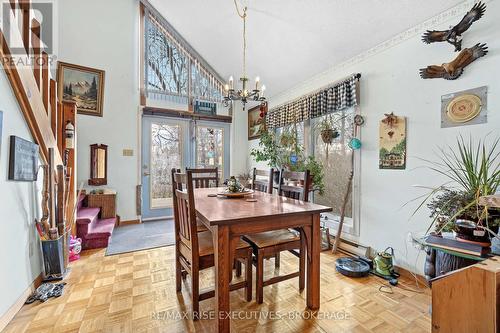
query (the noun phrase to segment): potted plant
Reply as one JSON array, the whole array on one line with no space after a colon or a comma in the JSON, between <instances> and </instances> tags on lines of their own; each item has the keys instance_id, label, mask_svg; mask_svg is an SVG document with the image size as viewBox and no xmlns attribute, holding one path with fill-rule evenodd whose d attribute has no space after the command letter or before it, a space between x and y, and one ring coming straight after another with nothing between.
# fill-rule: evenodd
<instances>
[{"instance_id":1,"label":"potted plant","mask_svg":"<svg viewBox=\"0 0 500 333\"><path fill-rule=\"evenodd\" d=\"M291 171L304 171L309 169L311 174L313 187L310 189L316 191L322 194L324 190L324 175L322 165L312 156L305 157L303 146L298 141L298 134L296 124L284 127L278 140L275 132L267 131L261 134L258 148L252 150L250 154L254 158L256 162L266 162L277 170L285 169ZM275 173L275 182L278 183L279 179L279 174Z\"/></svg>"},{"instance_id":2,"label":"potted plant","mask_svg":"<svg viewBox=\"0 0 500 333\"><path fill-rule=\"evenodd\" d=\"M492 209L485 209L478 204L479 197L494 194L499 186L500 182L500 169L499 162L500 153L497 148L500 138L496 139L491 145L487 145L484 140L475 144L471 138L467 141L462 137L458 137L456 150L450 147L446 149L440 149L440 162L429 162L430 169L446 177L449 181L445 184L435 189L425 198L424 203L429 201L428 207L431 211L432 222L427 232L435 225L435 232L439 233L447 229L452 229L457 233L457 237L468 240L484 242L488 236L485 228L497 227L499 223L498 212ZM471 231L478 238L470 237ZM472 229L470 223L475 224Z\"/></svg>"},{"instance_id":3,"label":"potted plant","mask_svg":"<svg viewBox=\"0 0 500 333\"><path fill-rule=\"evenodd\" d=\"M336 127L335 122L333 116L330 114L325 117L315 126L317 131L319 131L322 141L326 144L332 144L334 139L338 138L340 134L339 133Z\"/></svg>"},{"instance_id":4,"label":"potted plant","mask_svg":"<svg viewBox=\"0 0 500 333\"><path fill-rule=\"evenodd\" d=\"M492 195L497 191L500 183L500 170L499 161L500 153L497 148L499 141L499 137L488 145L483 139L476 143L470 138L466 140L460 136L457 140L456 148L449 147L439 150L439 161L435 162L425 160L431 170L448 179L446 183L431 190L424 198L413 214L414 214L426 204L431 213L431 222L426 233L442 234L446 232L453 232L458 240L477 242L483 246L489 246L489 235L487 231L493 231L497 233L500 222L498 210L483 208L478 201L481 196ZM427 257L424 269L425 275L429 279L453 270L475 264L475 260L452 255L448 253L427 248Z\"/></svg>"}]
</instances>

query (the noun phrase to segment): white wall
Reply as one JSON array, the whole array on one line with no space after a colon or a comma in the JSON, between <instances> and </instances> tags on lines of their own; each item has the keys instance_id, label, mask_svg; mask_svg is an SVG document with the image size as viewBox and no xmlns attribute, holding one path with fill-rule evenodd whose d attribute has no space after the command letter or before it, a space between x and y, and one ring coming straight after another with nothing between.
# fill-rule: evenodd
<instances>
[{"instance_id":1,"label":"white wall","mask_svg":"<svg viewBox=\"0 0 500 333\"><path fill-rule=\"evenodd\" d=\"M418 263L415 267L418 251L406 244L408 232L424 232L429 222L428 212L423 210L409 222L409 218L416 205L402 207L404 203L424 193L411 185L419 184L434 186L442 184L442 179L427 169L418 167L424 164L417 158L436 159L436 147L454 143L459 134L482 139L487 133L500 134L500 55L500 1L490 1L484 17L465 34L464 46L469 47L479 42L488 43L489 53L468 67L462 77L455 81L447 81L440 79L424 80L419 77L418 70L431 64L438 64L452 60L456 56L451 45L445 43L428 45L421 42L420 35L427 29L446 29L460 20L464 12L445 13L433 21L438 23L421 25L362 55L315 77L271 99L270 107L287 101L356 72L362 73L361 84L361 111L367 123L362 127L361 188L360 242L380 250L388 246L395 247L397 264L422 273L424 253L420 253ZM441 96L449 93L488 85L488 124L444 129L440 128L440 118ZM402 171L378 169L378 126L385 113L391 113L407 117L408 139L407 151L408 155L407 169ZM254 147L259 141L253 141L249 146Z\"/></svg>"},{"instance_id":2,"label":"white wall","mask_svg":"<svg viewBox=\"0 0 500 333\"><path fill-rule=\"evenodd\" d=\"M59 9L59 60L76 64L105 70L103 118L83 115L78 115L77 123L78 147L78 181L86 184L90 175L90 145L96 143L108 145L108 185L103 187L115 189L117 193L117 212L123 220L136 219L135 202L136 186L139 182L138 178L139 136L138 123L139 101L139 0L88 0L84 1L74 0L65 0L60 2ZM134 157L122 156L123 149L134 149Z\"/></svg>"},{"instance_id":3,"label":"white wall","mask_svg":"<svg viewBox=\"0 0 500 333\"><path fill-rule=\"evenodd\" d=\"M6 312L42 271L40 243L34 225L34 220L41 217L39 212L41 191L43 182L43 172L39 173L38 182L16 182L8 180L8 174L10 135L14 135L29 140L33 140L29 130L6 75L2 68L0 72L0 111L3 111L3 129L0 141L0 232L2 236L0 244L0 262L3 270L0 276L0 317Z\"/></svg>"}]
</instances>

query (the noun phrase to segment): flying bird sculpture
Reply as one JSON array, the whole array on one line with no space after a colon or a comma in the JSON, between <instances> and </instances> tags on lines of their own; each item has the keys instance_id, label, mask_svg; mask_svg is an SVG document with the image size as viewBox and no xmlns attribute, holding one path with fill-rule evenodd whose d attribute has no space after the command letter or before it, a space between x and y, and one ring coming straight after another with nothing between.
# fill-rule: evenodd
<instances>
[{"instance_id":1,"label":"flying bird sculpture","mask_svg":"<svg viewBox=\"0 0 500 333\"><path fill-rule=\"evenodd\" d=\"M479 20L484 14L486 9L486 5L481 2L477 2L473 7L463 18L456 26L452 27L448 30L442 31L432 30L434 31L428 30L422 37L422 41L428 44L436 42L447 42L455 46L455 52L462 50L462 34L470 28L474 22Z\"/></svg>"},{"instance_id":2,"label":"flying bird sculpture","mask_svg":"<svg viewBox=\"0 0 500 333\"><path fill-rule=\"evenodd\" d=\"M478 44L470 48L463 49L453 61L440 65L431 65L426 68L420 69L420 75L423 79L442 78L449 80L454 80L461 76L464 70L464 68L473 62L477 59L483 57L488 53L488 49L486 44Z\"/></svg>"}]
</instances>

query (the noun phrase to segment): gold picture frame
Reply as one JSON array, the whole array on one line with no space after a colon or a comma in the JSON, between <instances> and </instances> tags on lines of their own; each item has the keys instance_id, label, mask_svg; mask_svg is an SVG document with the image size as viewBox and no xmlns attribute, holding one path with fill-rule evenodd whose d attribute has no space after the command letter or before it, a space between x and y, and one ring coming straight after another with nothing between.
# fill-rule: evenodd
<instances>
[{"instance_id":1,"label":"gold picture frame","mask_svg":"<svg viewBox=\"0 0 500 333\"><path fill-rule=\"evenodd\" d=\"M259 138L264 130L265 123L263 117L261 117L261 105L259 105L248 110L248 140L251 140Z\"/></svg>"},{"instance_id":2,"label":"gold picture frame","mask_svg":"<svg viewBox=\"0 0 500 333\"><path fill-rule=\"evenodd\" d=\"M105 71L98 69L62 62L58 62L57 80L58 84L58 96L60 101L72 101L76 103L78 114L82 114L103 117L103 101L104 89Z\"/></svg>"}]
</instances>

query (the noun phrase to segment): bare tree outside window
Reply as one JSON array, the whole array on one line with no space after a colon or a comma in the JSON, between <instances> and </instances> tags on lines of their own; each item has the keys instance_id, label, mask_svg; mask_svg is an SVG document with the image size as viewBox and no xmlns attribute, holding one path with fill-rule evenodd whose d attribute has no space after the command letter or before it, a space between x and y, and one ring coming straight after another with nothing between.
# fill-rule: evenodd
<instances>
[{"instance_id":1,"label":"bare tree outside window","mask_svg":"<svg viewBox=\"0 0 500 333\"><path fill-rule=\"evenodd\" d=\"M150 178L151 204L152 208L168 207L171 203L172 194L171 183L171 168L180 168L182 165L182 149L180 139L182 134L180 125L159 124L153 123L151 127L151 159L150 166L151 174Z\"/></svg>"},{"instance_id":2,"label":"bare tree outside window","mask_svg":"<svg viewBox=\"0 0 500 333\"><path fill-rule=\"evenodd\" d=\"M349 176L352 169L352 158L353 150L348 146L353 134L354 128L353 121L355 114L354 107L344 111L332 114L335 123L340 136L334 140L332 144L327 144L322 141L321 136L319 132L313 134L313 139L316 140L314 146L314 154L316 158L324 166L324 173L325 191L323 195L315 194L314 199L316 203L332 207L334 215L340 216L341 209L343 202ZM352 188L351 195L346 206L346 218L352 218ZM314 123L320 123L324 116L314 120Z\"/></svg>"},{"instance_id":3,"label":"bare tree outside window","mask_svg":"<svg viewBox=\"0 0 500 333\"><path fill-rule=\"evenodd\" d=\"M224 176L223 172L224 168L224 128L197 126L196 135L196 165L200 168L209 168L218 167L220 180L222 181Z\"/></svg>"}]
</instances>

